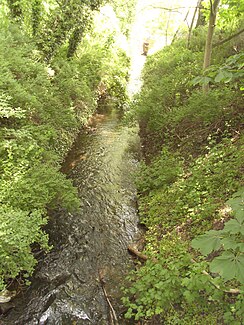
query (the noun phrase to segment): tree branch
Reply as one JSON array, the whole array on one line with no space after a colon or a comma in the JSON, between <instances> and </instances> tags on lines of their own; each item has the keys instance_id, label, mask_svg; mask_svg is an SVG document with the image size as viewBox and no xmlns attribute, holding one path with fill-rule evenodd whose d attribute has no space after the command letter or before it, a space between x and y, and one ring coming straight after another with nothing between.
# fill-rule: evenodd
<instances>
[{"instance_id":1,"label":"tree branch","mask_svg":"<svg viewBox=\"0 0 244 325\"><path fill-rule=\"evenodd\" d=\"M221 45L225 43L238 36L244 32L244 28L242 29L236 33L223 40L218 42L213 45L213 47L216 47Z\"/></svg>"},{"instance_id":2,"label":"tree branch","mask_svg":"<svg viewBox=\"0 0 244 325\"><path fill-rule=\"evenodd\" d=\"M173 12L179 13L178 9L183 9L183 7L175 8L169 8L157 6L151 6L151 8L156 9L160 9L168 11Z\"/></svg>"},{"instance_id":3,"label":"tree branch","mask_svg":"<svg viewBox=\"0 0 244 325\"><path fill-rule=\"evenodd\" d=\"M108 296L107 292L105 288L105 283L102 270L101 272L100 270L99 274L99 278L103 292L107 302L110 309L111 325L119 325L118 320L116 313Z\"/></svg>"}]
</instances>

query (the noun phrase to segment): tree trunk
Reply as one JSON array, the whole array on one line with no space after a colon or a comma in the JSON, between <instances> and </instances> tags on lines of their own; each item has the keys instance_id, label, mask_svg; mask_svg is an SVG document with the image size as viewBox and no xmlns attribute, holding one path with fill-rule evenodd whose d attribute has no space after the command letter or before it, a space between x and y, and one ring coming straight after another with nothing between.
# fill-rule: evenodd
<instances>
[{"instance_id":1,"label":"tree trunk","mask_svg":"<svg viewBox=\"0 0 244 325\"><path fill-rule=\"evenodd\" d=\"M175 42L176 39L181 26L180 24L174 35L172 40L171 45ZM185 17L183 22L186 22L187 20L187 18L189 14L190 10L189 9Z\"/></svg>"},{"instance_id":2,"label":"tree trunk","mask_svg":"<svg viewBox=\"0 0 244 325\"><path fill-rule=\"evenodd\" d=\"M32 32L33 36L36 36L40 25L41 20L42 8L42 1L40 0L34 0L32 4Z\"/></svg>"},{"instance_id":3,"label":"tree trunk","mask_svg":"<svg viewBox=\"0 0 244 325\"><path fill-rule=\"evenodd\" d=\"M204 57L203 70L204 71L209 67L211 63L212 45L214 32L216 19L218 7L220 3L221 0L213 0L215 1L210 0L211 4L209 21L207 37L206 41ZM203 85L203 91L206 92L209 90L209 85L207 84L208 85Z\"/></svg>"},{"instance_id":4,"label":"tree trunk","mask_svg":"<svg viewBox=\"0 0 244 325\"><path fill-rule=\"evenodd\" d=\"M197 11L200 7L202 0L198 0L193 16L190 27L189 28L188 39L187 46L189 49L190 45L191 36L194 24L196 15L197 13Z\"/></svg>"},{"instance_id":5,"label":"tree trunk","mask_svg":"<svg viewBox=\"0 0 244 325\"><path fill-rule=\"evenodd\" d=\"M170 22L171 14L172 11L169 11L167 23L166 27L165 38L165 44L167 47L168 43L168 31Z\"/></svg>"},{"instance_id":6,"label":"tree trunk","mask_svg":"<svg viewBox=\"0 0 244 325\"><path fill-rule=\"evenodd\" d=\"M79 28L75 28L75 29L72 33L71 38L70 36L69 42L67 54L67 58L72 58L74 55L80 42L82 38L83 30L85 28L81 27Z\"/></svg>"},{"instance_id":7,"label":"tree trunk","mask_svg":"<svg viewBox=\"0 0 244 325\"><path fill-rule=\"evenodd\" d=\"M200 26L204 26L205 24L205 19L202 11L203 7L202 2L204 1L202 0L199 1L198 12L198 16L196 24L196 28Z\"/></svg>"}]
</instances>

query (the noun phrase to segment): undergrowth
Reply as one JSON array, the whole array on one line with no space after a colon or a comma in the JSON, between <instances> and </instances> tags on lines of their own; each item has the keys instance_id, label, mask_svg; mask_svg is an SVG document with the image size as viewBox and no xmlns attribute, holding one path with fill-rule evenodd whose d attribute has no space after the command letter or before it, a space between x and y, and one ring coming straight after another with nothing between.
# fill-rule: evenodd
<instances>
[{"instance_id":1,"label":"undergrowth","mask_svg":"<svg viewBox=\"0 0 244 325\"><path fill-rule=\"evenodd\" d=\"M244 266L243 227L244 222L243 207L243 151L244 139L242 133L242 102L243 98L241 80L243 65L241 61L242 53L224 57L217 51L216 56L222 59L207 73L211 83L209 93L203 94L200 87L203 77L196 77L200 74L202 59L202 52L190 51L179 42L158 52L147 59L143 74L143 85L132 106L134 114L139 122L144 158L140 164L137 181L140 222L146 226L145 245L144 252L147 256L146 263L138 266L128 277L130 286L124 289L123 303L127 308L126 318L132 318L137 321L151 321L158 316L156 324L241 324L243 320L243 278L242 271Z\"/></svg>"}]
</instances>

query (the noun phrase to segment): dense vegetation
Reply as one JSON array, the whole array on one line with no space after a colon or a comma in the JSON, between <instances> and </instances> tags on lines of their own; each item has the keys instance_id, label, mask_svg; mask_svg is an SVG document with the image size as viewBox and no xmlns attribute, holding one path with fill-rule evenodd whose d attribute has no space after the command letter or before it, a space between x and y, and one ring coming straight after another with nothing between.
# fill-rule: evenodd
<instances>
[{"instance_id":1,"label":"dense vegetation","mask_svg":"<svg viewBox=\"0 0 244 325\"><path fill-rule=\"evenodd\" d=\"M140 164L137 180L140 221L146 228L144 261L128 276L128 284L123 301L127 308L126 317L152 324L199 324L199 318L202 324L241 324L243 319L243 269L244 265L243 248L244 223L243 206L243 140L242 127L243 105L243 23L244 1L236 0L197 1L202 7L198 27L185 35L183 31L177 31L171 45L148 57L143 73L143 86L141 91L133 100L129 114L139 122L144 158ZM116 107L123 110L127 99L125 88L128 77L129 59L116 41L118 34L128 35L133 16L135 1L111 1L113 9L119 23L115 26L108 21L106 15L98 15L98 9L110 1L97 0L47 0L3 0L0 4L0 156L0 291L5 289L16 278L21 279L28 278L33 272L37 261L35 253L49 250L48 237L44 230L53 209L63 208L70 211L80 208L76 190L66 176L60 172L60 167L80 128L85 125L96 109L98 103L103 104L109 97ZM216 8L220 4L211 63L211 45L216 16ZM167 42L171 32L169 18L161 23L161 27L166 30ZM210 21L209 28L203 25ZM161 17L170 17L164 13Z\"/></svg>"},{"instance_id":2,"label":"dense vegetation","mask_svg":"<svg viewBox=\"0 0 244 325\"><path fill-rule=\"evenodd\" d=\"M243 66L244 58L242 33L226 42L220 42L240 30L243 22L240 10L244 2L226 1L229 5L227 13L226 7L220 7L220 14L214 40L219 46L214 47L211 66L202 73L204 46L208 27L201 26L193 32L190 44L187 45L187 36L183 35L171 45L148 57L143 73L143 88L132 104L132 112L139 122L144 156L137 177L137 183L139 194L139 204L140 222L146 226L145 253L147 257L128 277L129 287L124 289L125 295L123 302L128 308L125 317L145 321L150 324L242 324L244 315L243 305L243 287L244 249L243 245L244 227L243 202L244 198L243 177L243 135L242 131L243 113Z\"/></svg>"},{"instance_id":3,"label":"dense vegetation","mask_svg":"<svg viewBox=\"0 0 244 325\"><path fill-rule=\"evenodd\" d=\"M98 101L105 97L112 96L115 105L121 109L126 98L125 89L127 78L129 61L124 52L116 43L116 33L120 33L119 29L101 27L103 23L102 18L95 11L101 5L102 1L73 1L67 6L65 1L9 1L1 1L0 8L0 68L1 72L0 81L0 155L0 202L0 290L4 289L15 277L28 278L32 273L37 262L35 255L40 249L49 250L48 237L42 227L47 224L49 215L53 209L61 207L72 211L80 206L76 191L72 184L60 170L62 162L79 130L96 110ZM92 24L95 15L96 25Z\"/></svg>"}]
</instances>

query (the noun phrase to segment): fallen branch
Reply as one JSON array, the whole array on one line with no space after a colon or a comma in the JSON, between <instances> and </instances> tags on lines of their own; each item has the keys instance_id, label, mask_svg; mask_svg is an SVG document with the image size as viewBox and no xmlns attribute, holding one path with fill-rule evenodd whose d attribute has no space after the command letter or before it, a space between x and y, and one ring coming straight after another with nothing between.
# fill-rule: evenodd
<instances>
[{"instance_id":1,"label":"fallen branch","mask_svg":"<svg viewBox=\"0 0 244 325\"><path fill-rule=\"evenodd\" d=\"M111 325L119 325L117 316L115 311L111 303L106 290L105 287L105 283L102 272L101 270L99 273L99 278L104 295L110 309L110 315L111 321Z\"/></svg>"},{"instance_id":2,"label":"fallen branch","mask_svg":"<svg viewBox=\"0 0 244 325\"><path fill-rule=\"evenodd\" d=\"M132 245L129 245L128 247L128 251L133 254L137 256L140 259L144 261L148 260L149 259L148 256L147 256L139 251L138 250L137 248ZM216 289L221 290L222 290L218 285L213 282L213 278L212 277L207 271L203 270L202 273L203 274L209 277L209 281ZM241 291L237 288L231 288L228 290L224 290L225 293L232 294L239 294L240 292ZM152 260L156 263L159 261L155 258L152 258ZM190 261L193 263L198 263L193 259Z\"/></svg>"},{"instance_id":3,"label":"fallen branch","mask_svg":"<svg viewBox=\"0 0 244 325\"><path fill-rule=\"evenodd\" d=\"M140 259L144 261L148 260L149 258L148 256L142 253L134 246L133 245L129 245L128 247L128 251L139 258ZM154 263L155 261L155 263L159 261L157 259L153 257L154 258L151 258Z\"/></svg>"},{"instance_id":4,"label":"fallen branch","mask_svg":"<svg viewBox=\"0 0 244 325\"><path fill-rule=\"evenodd\" d=\"M216 289L221 290L222 290L220 287L220 286L214 283L213 280L212 276L206 271L204 270L203 269L202 274L203 274L209 277L210 279L209 281ZM223 290L226 293L231 294L239 294L240 292L241 291L237 288L231 288L228 290ZM194 263L196 263L196 261L194 259L190 260Z\"/></svg>"},{"instance_id":5,"label":"fallen branch","mask_svg":"<svg viewBox=\"0 0 244 325\"><path fill-rule=\"evenodd\" d=\"M139 251L137 248L131 245L128 246L128 251L139 258L140 259L144 261L146 261L148 258L149 257Z\"/></svg>"}]
</instances>

